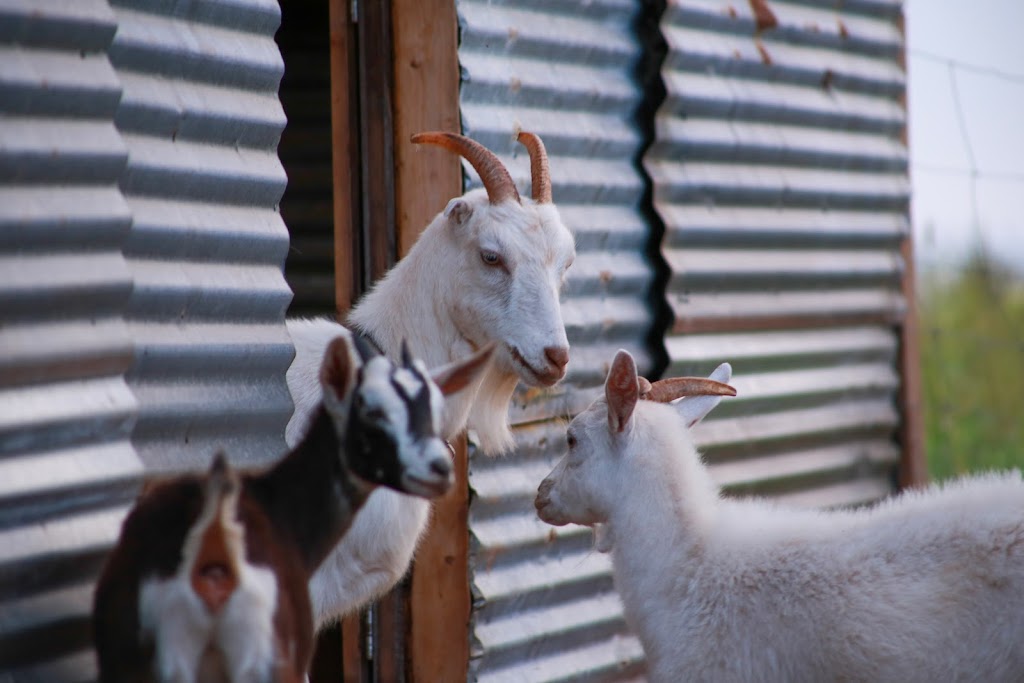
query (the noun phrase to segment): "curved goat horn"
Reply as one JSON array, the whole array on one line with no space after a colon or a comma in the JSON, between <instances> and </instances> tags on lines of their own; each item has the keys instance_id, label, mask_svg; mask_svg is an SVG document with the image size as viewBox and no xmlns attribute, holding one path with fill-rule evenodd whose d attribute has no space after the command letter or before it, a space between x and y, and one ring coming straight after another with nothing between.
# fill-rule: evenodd
<instances>
[{"instance_id":1,"label":"curved goat horn","mask_svg":"<svg viewBox=\"0 0 1024 683\"><path fill-rule=\"evenodd\" d=\"M548 156L543 142L540 137L533 133L522 131L517 136L518 141L527 148L531 162L532 197L538 203L552 203L552 192Z\"/></svg>"},{"instance_id":2,"label":"curved goat horn","mask_svg":"<svg viewBox=\"0 0 1024 683\"><path fill-rule=\"evenodd\" d=\"M462 156L469 161L480 177L486 190L491 204L497 204L513 197L517 203L521 203L520 196L508 171L495 154L479 143L462 135L446 132L435 131L414 134L411 139L412 143L435 145Z\"/></svg>"},{"instance_id":3,"label":"curved goat horn","mask_svg":"<svg viewBox=\"0 0 1024 683\"><path fill-rule=\"evenodd\" d=\"M714 395L719 396L735 396L737 392L732 386L711 379L694 377L679 377L660 380L650 384L648 392L641 392L642 399L663 403L667 403L686 396Z\"/></svg>"}]
</instances>

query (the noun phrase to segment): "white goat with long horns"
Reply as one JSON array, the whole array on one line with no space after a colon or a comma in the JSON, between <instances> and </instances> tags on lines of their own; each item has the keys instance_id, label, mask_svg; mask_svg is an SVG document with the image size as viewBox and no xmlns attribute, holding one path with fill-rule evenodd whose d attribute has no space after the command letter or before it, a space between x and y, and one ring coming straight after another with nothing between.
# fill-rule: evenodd
<instances>
[{"instance_id":1,"label":"white goat with long horns","mask_svg":"<svg viewBox=\"0 0 1024 683\"><path fill-rule=\"evenodd\" d=\"M466 157L485 186L449 201L445 209L428 225L407 255L350 312L347 322L352 331L366 335L390 357L396 358L402 338L407 339L412 353L434 367L468 354L492 341L500 345L492 365L478 382L446 403L442 433L451 440L468 426L476 431L484 452L506 451L513 443L507 417L509 403L518 382L541 387L551 386L563 378L570 355L559 303L559 289L575 255L574 241L552 201L547 155L541 139L528 131L518 134L531 158L532 200L522 200L508 171L493 153L469 138L451 133L432 132L413 135L412 142L438 146ZM428 517L428 502L381 489L372 496L337 550L324 562L310 586L318 624L351 612L394 585L405 573ZM297 353L286 379L296 407L285 436L293 444L320 394L315 368L327 342L342 326L326 320L291 320L288 325Z\"/></svg>"},{"instance_id":2,"label":"white goat with long horns","mask_svg":"<svg viewBox=\"0 0 1024 683\"><path fill-rule=\"evenodd\" d=\"M731 393L726 385L691 385L657 395L637 373L632 357L620 350L613 363L602 397L572 421L567 430L568 452L540 486L536 503L539 517L550 524L606 525L603 541L611 541L615 581L629 622L644 645L651 681L809 681L1023 681L1024 672L1024 486L1019 473L986 476L904 494L870 509L827 511L788 508L763 500L722 498L691 442L689 429L719 403L719 395ZM724 363L709 379L728 381L732 369ZM692 396L667 405L679 393Z\"/></svg>"}]
</instances>

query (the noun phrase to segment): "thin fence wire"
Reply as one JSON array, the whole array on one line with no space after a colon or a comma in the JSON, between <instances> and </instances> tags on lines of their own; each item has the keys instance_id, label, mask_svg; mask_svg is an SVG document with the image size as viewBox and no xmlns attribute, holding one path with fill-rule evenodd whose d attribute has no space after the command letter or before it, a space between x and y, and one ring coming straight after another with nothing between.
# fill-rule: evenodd
<instances>
[{"instance_id":1,"label":"thin fence wire","mask_svg":"<svg viewBox=\"0 0 1024 683\"><path fill-rule=\"evenodd\" d=\"M961 89L964 79L982 77L999 79L1005 83L1007 96L1018 96L1013 90L1024 85L1024 73L972 63L921 50L910 49L910 57L946 65L951 103L967 162L965 166L946 166L911 162L911 174L930 173L962 178L970 201L969 222L975 243L972 251L960 260L930 257L917 286L917 299L921 322L922 369L929 464L934 476L940 478L974 469L1024 467L1024 429L1015 415L1024 400L1024 282L1001 264L992 252L989 229L982 220L984 209L978 190L981 181L1024 184L1024 171L981 169Z\"/></svg>"}]
</instances>

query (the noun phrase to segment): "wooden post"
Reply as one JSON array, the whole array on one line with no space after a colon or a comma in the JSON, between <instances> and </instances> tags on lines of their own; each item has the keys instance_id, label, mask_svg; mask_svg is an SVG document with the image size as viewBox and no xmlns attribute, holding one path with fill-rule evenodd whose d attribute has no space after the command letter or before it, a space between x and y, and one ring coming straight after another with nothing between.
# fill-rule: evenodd
<instances>
[{"instance_id":1,"label":"wooden post","mask_svg":"<svg viewBox=\"0 0 1024 683\"><path fill-rule=\"evenodd\" d=\"M358 222L358 208L352 200L358 196L360 179L357 172L360 156L355 126L358 120L356 90L353 68L356 60L354 38L349 12L349 0L330 0L329 15L331 94L332 167L335 279L335 303L338 320L344 317L358 293L359 268L353 248Z\"/></svg>"},{"instance_id":2,"label":"wooden post","mask_svg":"<svg viewBox=\"0 0 1024 683\"><path fill-rule=\"evenodd\" d=\"M923 406L921 381L916 279L913 244L913 231L911 226L901 242L901 255L904 262L904 268L901 285L906 308L900 329L899 373L901 378L899 400L901 418L900 441L902 448L898 485L902 488L921 485L928 481L927 462L924 445ZM902 11L897 22L905 43L905 24ZM908 124L904 128L902 137L903 145L909 145ZM906 72L905 46L900 62ZM907 102L904 94L903 107L907 113ZM908 208L908 227L912 225Z\"/></svg>"},{"instance_id":3,"label":"wooden post","mask_svg":"<svg viewBox=\"0 0 1024 683\"><path fill-rule=\"evenodd\" d=\"M453 198L462 193L461 161L450 153L433 148L416 148L408 141L414 133L430 130L460 131L457 15L454 0L392 0L392 26L394 42L396 215L399 253L406 253L429 221ZM457 681L466 680L469 658L468 626L472 601L469 588L468 481L467 453L463 437L457 446L455 487L448 495L434 503L430 527L416 555L412 577L406 671L410 680L418 682Z\"/></svg>"}]
</instances>

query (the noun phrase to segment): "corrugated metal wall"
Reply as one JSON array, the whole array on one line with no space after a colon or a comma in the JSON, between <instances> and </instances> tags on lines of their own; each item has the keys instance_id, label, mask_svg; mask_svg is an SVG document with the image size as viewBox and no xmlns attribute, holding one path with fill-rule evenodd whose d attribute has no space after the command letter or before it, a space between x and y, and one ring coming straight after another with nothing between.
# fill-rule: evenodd
<instances>
[{"instance_id":1,"label":"corrugated metal wall","mask_svg":"<svg viewBox=\"0 0 1024 683\"><path fill-rule=\"evenodd\" d=\"M843 2L841 11L800 2L768 2L779 26L758 32L749 4L723 0L681 0L670 4L661 22L669 50L662 72L668 95L656 118L656 140L644 162L654 182L655 205L666 226L663 253L673 272L666 296L675 314L674 334L666 339L673 374L705 372L723 359L733 363L739 397L723 403L698 435L718 480L731 491L769 493L801 505L828 506L867 503L890 493L900 451L893 438L898 425L897 325L906 307L902 296L900 242L908 230L907 148L902 138L906 124L901 7L897 1Z\"/></svg>"},{"instance_id":2,"label":"corrugated metal wall","mask_svg":"<svg viewBox=\"0 0 1024 683\"><path fill-rule=\"evenodd\" d=\"M281 17L276 0L212 0L185 3L135 0L113 3L118 29L109 54L125 91L115 119L128 151L128 165L120 183L134 219L125 250L134 285L127 316L138 351L127 380L139 401L139 419L132 440L148 468L167 470L206 464L215 450L223 447L235 461L263 461L284 451L283 431L292 407L283 377L294 353L282 323L291 293L280 271L288 248L288 233L277 209L287 178L275 152L286 120L276 93L284 65L273 37Z\"/></svg>"},{"instance_id":3,"label":"corrugated metal wall","mask_svg":"<svg viewBox=\"0 0 1024 683\"><path fill-rule=\"evenodd\" d=\"M130 211L117 186L128 155L113 122L122 89L106 54L117 24L105 1L69 3L21 0L0 5L0 680L51 682L81 680L94 676L88 622L93 577L117 529L142 467L129 439L137 404L123 377L132 360L132 344L123 316L133 283L121 251L130 226Z\"/></svg>"},{"instance_id":4,"label":"corrugated metal wall","mask_svg":"<svg viewBox=\"0 0 1024 683\"><path fill-rule=\"evenodd\" d=\"M641 135L632 118L643 96L633 75L642 49L631 28L639 7L627 1L564 2L458 2L461 29L460 63L463 70L461 101L464 132L499 153L524 191L529 187L529 162L524 150L511 140L515 125L542 135L550 155L554 199L567 226L575 232L578 254L563 294L563 309L572 351L568 378L552 393L520 392L514 411L518 448L513 455L499 459L472 458L470 483L477 496L470 509L476 606L472 674L480 680L528 680L634 674L642 653L636 640L626 635L606 556L590 553L590 532L577 526L554 530L537 519L533 504L536 488L564 444L564 426L554 418L585 407L603 381L608 362L620 346L631 350L645 370L655 364L646 342L655 320L647 298L655 272L645 255L651 232L640 208L645 183L635 161L641 147Z\"/></svg>"},{"instance_id":5,"label":"corrugated metal wall","mask_svg":"<svg viewBox=\"0 0 1024 683\"><path fill-rule=\"evenodd\" d=\"M579 528L554 529L538 522L532 504L538 483L564 451L564 428L549 417L573 413L591 400L617 347L640 353L641 368L649 367L664 350L670 359L666 375L706 373L724 359L733 363L740 398L724 403L697 434L718 479L730 491L775 495L802 506L870 503L892 491L896 461L898 327L903 317L900 244L908 229L908 191L900 3L844 1L842 10L813 8L813 3L770 3L781 25L757 34L749 3L710 0L670 3L660 22L668 50L661 72L666 94L645 140L631 117L651 91L639 92L643 71L633 69L640 52L657 55L660 46L640 28L659 8L611 1L532 3L514 8L503 3L460 2L463 121L466 132L506 155L514 150L508 133L516 124L541 133L551 150L556 199L581 248L563 303L573 349L570 377L554 395L522 393L516 411L519 448L512 458L472 460L475 617L473 674L480 680L616 680L643 676L642 650L624 627L607 557L591 551L591 533ZM644 246L664 229L662 253L670 271L665 298L676 319L663 348L643 348L657 321L642 297L653 277ZM654 216L637 205L647 188L653 189ZM650 143L643 159L646 178L629 163ZM510 160L516 179L526 179L525 161Z\"/></svg>"},{"instance_id":6,"label":"corrugated metal wall","mask_svg":"<svg viewBox=\"0 0 1024 683\"><path fill-rule=\"evenodd\" d=\"M174 3L141 0L112 7L105 1L11 0L0 8L0 481L0 680L53 682L93 679L96 675L88 624L93 582L144 470L205 465L218 446L240 461L264 460L280 454L291 404L283 378L293 352L282 321L291 294L280 272L289 240L277 207L286 179L275 150L285 121L276 93L283 66L273 38L280 16L275 0Z\"/></svg>"}]
</instances>

